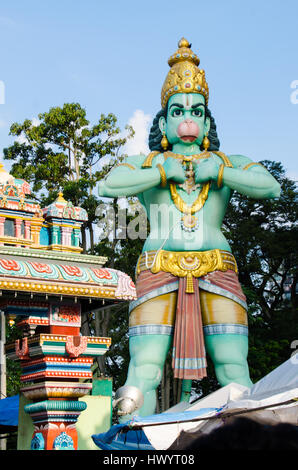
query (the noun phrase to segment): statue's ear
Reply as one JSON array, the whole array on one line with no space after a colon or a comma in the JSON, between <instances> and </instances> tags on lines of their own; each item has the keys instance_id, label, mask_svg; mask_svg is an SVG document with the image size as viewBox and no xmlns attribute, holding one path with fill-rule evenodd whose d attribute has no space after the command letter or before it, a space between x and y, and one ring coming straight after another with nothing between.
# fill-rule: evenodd
<instances>
[{"instance_id":1,"label":"statue's ear","mask_svg":"<svg viewBox=\"0 0 298 470\"><path fill-rule=\"evenodd\" d=\"M210 128L211 124L210 118L208 117L206 117L204 125L204 135L208 135L206 134L209 133Z\"/></svg>"},{"instance_id":2,"label":"statue's ear","mask_svg":"<svg viewBox=\"0 0 298 470\"><path fill-rule=\"evenodd\" d=\"M162 134L165 133L166 129L166 121L164 116L161 116L159 119L159 128Z\"/></svg>"}]
</instances>

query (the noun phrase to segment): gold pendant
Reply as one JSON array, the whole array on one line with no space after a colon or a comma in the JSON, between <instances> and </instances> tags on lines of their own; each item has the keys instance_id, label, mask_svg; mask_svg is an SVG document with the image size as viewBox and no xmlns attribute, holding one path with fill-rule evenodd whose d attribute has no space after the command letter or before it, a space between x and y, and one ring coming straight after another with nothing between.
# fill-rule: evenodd
<instances>
[{"instance_id":1,"label":"gold pendant","mask_svg":"<svg viewBox=\"0 0 298 470\"><path fill-rule=\"evenodd\" d=\"M193 191L194 191L202 185L195 183L193 166L191 161L189 162L185 162L187 166L186 170L185 171L186 179L184 183L182 184L178 184L178 187L182 189L188 193L189 195Z\"/></svg>"},{"instance_id":2,"label":"gold pendant","mask_svg":"<svg viewBox=\"0 0 298 470\"><path fill-rule=\"evenodd\" d=\"M194 231L198 229L198 218L191 214L187 214L181 217L181 226L184 231L190 232Z\"/></svg>"}]
</instances>

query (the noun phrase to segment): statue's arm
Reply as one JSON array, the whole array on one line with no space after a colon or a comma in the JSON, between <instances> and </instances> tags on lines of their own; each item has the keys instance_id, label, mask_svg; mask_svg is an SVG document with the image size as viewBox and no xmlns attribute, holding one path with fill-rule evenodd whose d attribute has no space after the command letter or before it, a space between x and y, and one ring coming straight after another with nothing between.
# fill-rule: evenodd
<instances>
[{"instance_id":1,"label":"statue's arm","mask_svg":"<svg viewBox=\"0 0 298 470\"><path fill-rule=\"evenodd\" d=\"M183 183L185 180L185 174L181 165L174 158L169 158L165 161L162 155L156 157L152 168L142 168L142 164L145 158L140 155L139 156L127 157L126 161L112 169L105 179L99 182L98 190L99 196L113 197L138 195L154 187L159 186L165 187L167 181L171 180L178 183Z\"/></svg>"},{"instance_id":2,"label":"statue's arm","mask_svg":"<svg viewBox=\"0 0 298 470\"><path fill-rule=\"evenodd\" d=\"M228 157L233 165L233 168L226 166L223 171L222 180L222 184L227 186L240 193L256 199L278 198L280 195L280 185L277 181L268 171L265 167L254 162L246 157L238 155L233 155Z\"/></svg>"},{"instance_id":3,"label":"statue's arm","mask_svg":"<svg viewBox=\"0 0 298 470\"><path fill-rule=\"evenodd\" d=\"M104 180L99 181L98 192L99 196L113 197L126 196L132 196L143 192L160 184L161 180L161 174L158 168L149 168L143 169L141 166L145 156L140 155L135 157L129 157L122 163L112 169Z\"/></svg>"}]
</instances>

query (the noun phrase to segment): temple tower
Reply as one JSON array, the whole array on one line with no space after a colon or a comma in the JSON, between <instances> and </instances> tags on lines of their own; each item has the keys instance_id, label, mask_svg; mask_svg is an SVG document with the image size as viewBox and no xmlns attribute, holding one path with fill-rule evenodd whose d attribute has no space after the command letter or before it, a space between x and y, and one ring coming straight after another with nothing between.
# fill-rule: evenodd
<instances>
[{"instance_id":1,"label":"temple tower","mask_svg":"<svg viewBox=\"0 0 298 470\"><path fill-rule=\"evenodd\" d=\"M91 313L102 306L104 301L107 305L136 298L135 288L131 279L125 273L104 267L107 258L82 254L80 239L81 224L88 220L86 211L65 200L61 192L52 204L43 208L31 197L29 183L13 177L0 166L0 309L22 329L22 338L6 346L7 357L20 361L22 369L21 380L22 384L21 393L32 402L25 406L25 412L33 419L34 427L30 449L78 449L76 423L80 413L86 409L86 402L78 399L89 393L92 387L92 366L94 358L105 354L111 343L111 339L107 337L81 336L80 332L82 313Z\"/></svg>"}]
</instances>

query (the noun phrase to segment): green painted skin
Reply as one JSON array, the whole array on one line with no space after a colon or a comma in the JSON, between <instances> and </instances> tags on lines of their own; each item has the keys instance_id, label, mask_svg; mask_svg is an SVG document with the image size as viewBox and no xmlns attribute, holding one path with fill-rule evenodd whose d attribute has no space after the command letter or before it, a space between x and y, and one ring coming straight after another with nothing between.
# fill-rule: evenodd
<instances>
[{"instance_id":1,"label":"green painted skin","mask_svg":"<svg viewBox=\"0 0 298 470\"><path fill-rule=\"evenodd\" d=\"M223 185L219 190L217 183L219 168L222 162L221 158L214 154L210 158L199 161L195 166L195 184L201 184L211 181L208 198L202 209L195 214L199 223L198 229L190 233L183 231L180 224L181 214L174 205L168 188L160 188L161 176L157 164L162 164L168 180L179 184L184 182L186 178L181 162L177 159L169 158L165 161L162 153L154 158L151 168L141 168L146 156L140 155L127 157L126 162L134 167L120 166L112 170L104 181L99 183L99 195L109 197L128 196L137 195L141 203L145 206L150 222L150 233L143 247L143 251L163 249L173 251L201 251L215 249L232 251L220 228L233 190L255 199L277 198L280 194L280 185L270 173L262 166L252 166L247 171L242 169L253 160L241 155L228 155L234 168L224 167ZM202 95L194 93L187 94L179 93L170 97L168 104L168 112L166 120L161 116L159 124L161 131L165 131L168 140L172 147L172 152L185 155L192 155L201 153L200 147L204 137L210 128L210 120L205 115L205 99ZM164 335L145 335L130 337L130 352L131 358L126 385L133 385L140 388L144 395L144 405L135 413L144 417L155 412L155 390L161 379L164 362L171 344L171 338ZM205 338L206 351L213 361L217 378L221 386L234 382L247 386L251 386L247 362L248 340L246 336L231 334L209 336ZM193 142L183 140L176 134L179 124L189 118L198 125L199 134ZM200 187L189 194L182 188L177 188L178 192L189 206L197 198ZM160 208L163 215L162 228L159 219L150 208L153 203ZM171 217L164 217L163 205L171 208Z\"/></svg>"}]
</instances>

